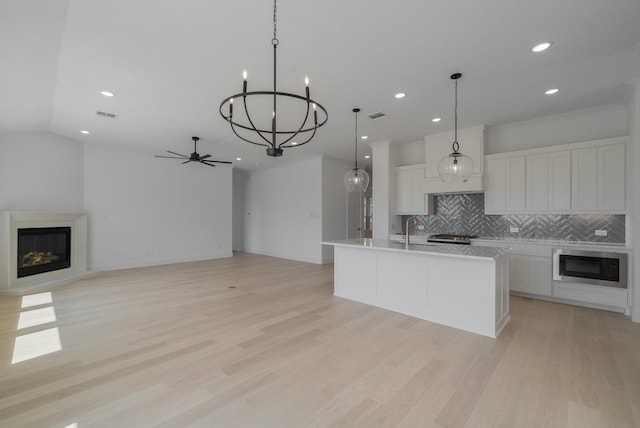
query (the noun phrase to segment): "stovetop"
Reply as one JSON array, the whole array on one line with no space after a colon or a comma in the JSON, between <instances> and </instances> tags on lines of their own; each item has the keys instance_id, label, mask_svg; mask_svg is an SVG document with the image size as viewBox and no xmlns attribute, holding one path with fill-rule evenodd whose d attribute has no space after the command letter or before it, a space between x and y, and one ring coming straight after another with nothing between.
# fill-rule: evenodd
<instances>
[{"instance_id":1,"label":"stovetop","mask_svg":"<svg viewBox=\"0 0 640 428\"><path fill-rule=\"evenodd\" d=\"M443 242L461 244L470 244L470 240L477 238L477 236L471 235L442 234L438 234L434 235L430 235L428 238L428 242Z\"/></svg>"}]
</instances>

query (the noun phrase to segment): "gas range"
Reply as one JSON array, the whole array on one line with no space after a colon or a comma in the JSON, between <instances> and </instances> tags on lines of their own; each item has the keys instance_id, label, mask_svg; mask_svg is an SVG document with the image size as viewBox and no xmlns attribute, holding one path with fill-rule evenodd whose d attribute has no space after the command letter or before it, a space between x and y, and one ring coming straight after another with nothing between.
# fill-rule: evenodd
<instances>
[{"instance_id":1,"label":"gas range","mask_svg":"<svg viewBox=\"0 0 640 428\"><path fill-rule=\"evenodd\" d=\"M444 243L457 244L470 245L472 239L477 238L477 236L467 235L442 234L437 234L435 235L430 235L428 238L428 242L435 242Z\"/></svg>"}]
</instances>

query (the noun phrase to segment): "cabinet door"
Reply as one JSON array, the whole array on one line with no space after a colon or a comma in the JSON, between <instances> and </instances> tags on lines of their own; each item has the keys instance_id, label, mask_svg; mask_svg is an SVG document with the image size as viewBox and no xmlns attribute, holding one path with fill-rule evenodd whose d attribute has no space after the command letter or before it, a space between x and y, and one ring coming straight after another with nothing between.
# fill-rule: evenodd
<instances>
[{"instance_id":1,"label":"cabinet door","mask_svg":"<svg viewBox=\"0 0 640 428\"><path fill-rule=\"evenodd\" d=\"M571 210L571 152L567 150L566 151L552 152L548 153L548 210L554 212Z\"/></svg>"},{"instance_id":2,"label":"cabinet door","mask_svg":"<svg viewBox=\"0 0 640 428\"><path fill-rule=\"evenodd\" d=\"M506 189L507 195L506 204L507 212L523 212L525 209L525 156L518 156L511 158L507 158L507 172Z\"/></svg>"},{"instance_id":3,"label":"cabinet door","mask_svg":"<svg viewBox=\"0 0 640 428\"><path fill-rule=\"evenodd\" d=\"M597 176L598 158L598 148L574 149L571 154L571 209L578 211L593 211L597 210L597 194L598 180Z\"/></svg>"},{"instance_id":4,"label":"cabinet door","mask_svg":"<svg viewBox=\"0 0 640 428\"><path fill-rule=\"evenodd\" d=\"M485 213L501 213L506 211L506 159L491 159L486 162L485 174L486 180L485 205Z\"/></svg>"},{"instance_id":5,"label":"cabinet door","mask_svg":"<svg viewBox=\"0 0 640 428\"><path fill-rule=\"evenodd\" d=\"M531 155L526 156L526 211L547 211L548 207L548 157L546 152L541 154Z\"/></svg>"},{"instance_id":6,"label":"cabinet door","mask_svg":"<svg viewBox=\"0 0 640 428\"><path fill-rule=\"evenodd\" d=\"M411 179L412 179L410 170L396 170L396 212L399 214L410 213L411 209L412 198Z\"/></svg>"},{"instance_id":7,"label":"cabinet door","mask_svg":"<svg viewBox=\"0 0 640 428\"><path fill-rule=\"evenodd\" d=\"M613 210L625 210L625 144L616 144L598 148L598 210L602 211Z\"/></svg>"},{"instance_id":8,"label":"cabinet door","mask_svg":"<svg viewBox=\"0 0 640 428\"><path fill-rule=\"evenodd\" d=\"M549 296L551 296L552 284L552 259L549 257L538 257L530 256L530 292L534 294Z\"/></svg>"},{"instance_id":9,"label":"cabinet door","mask_svg":"<svg viewBox=\"0 0 640 428\"><path fill-rule=\"evenodd\" d=\"M425 194L423 190L424 178L424 168L420 168L418 169L414 169L410 171L411 175L411 198L412 212L417 213L426 213L426 204L425 202L426 198Z\"/></svg>"},{"instance_id":10,"label":"cabinet door","mask_svg":"<svg viewBox=\"0 0 640 428\"><path fill-rule=\"evenodd\" d=\"M530 292L530 257L522 255L509 255L509 284L510 290L524 292Z\"/></svg>"}]
</instances>

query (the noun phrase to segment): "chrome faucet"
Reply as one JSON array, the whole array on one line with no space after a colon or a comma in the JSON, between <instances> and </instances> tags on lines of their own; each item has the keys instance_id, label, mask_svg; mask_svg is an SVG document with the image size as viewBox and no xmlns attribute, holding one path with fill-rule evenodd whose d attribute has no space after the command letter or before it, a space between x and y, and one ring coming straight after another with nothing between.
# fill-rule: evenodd
<instances>
[{"instance_id":1,"label":"chrome faucet","mask_svg":"<svg viewBox=\"0 0 640 428\"><path fill-rule=\"evenodd\" d=\"M406 220L405 229L405 247L408 249L410 242L410 224L412 221L415 226L419 225L419 218L416 216L411 216Z\"/></svg>"}]
</instances>

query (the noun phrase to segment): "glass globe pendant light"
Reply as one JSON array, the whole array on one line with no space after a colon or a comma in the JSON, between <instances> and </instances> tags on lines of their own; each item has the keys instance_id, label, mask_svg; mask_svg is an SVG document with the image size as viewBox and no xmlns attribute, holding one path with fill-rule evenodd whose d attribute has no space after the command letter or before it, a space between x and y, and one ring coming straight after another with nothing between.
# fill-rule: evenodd
<instances>
[{"instance_id":1,"label":"glass globe pendant light","mask_svg":"<svg viewBox=\"0 0 640 428\"><path fill-rule=\"evenodd\" d=\"M357 122L358 112L360 112L360 108L355 108L352 110L355 114L355 167L344 175L344 181L347 192L366 192L369 182L369 174L363 169L358 167L357 158L358 160L357 151L358 133Z\"/></svg>"},{"instance_id":2,"label":"glass globe pendant light","mask_svg":"<svg viewBox=\"0 0 640 428\"><path fill-rule=\"evenodd\" d=\"M454 122L454 141L452 145L453 152L441 159L438 165L438 174L443 182L467 182L473 171L473 161L470 157L459 152L459 145L457 135L457 120L458 98L458 79L463 75L460 73L454 73L449 77L455 81L455 99Z\"/></svg>"}]
</instances>

